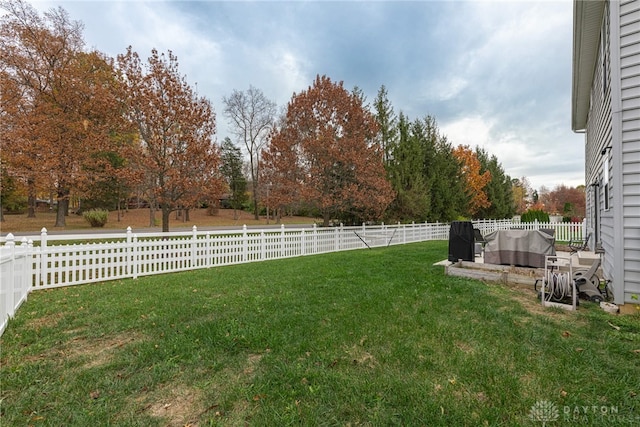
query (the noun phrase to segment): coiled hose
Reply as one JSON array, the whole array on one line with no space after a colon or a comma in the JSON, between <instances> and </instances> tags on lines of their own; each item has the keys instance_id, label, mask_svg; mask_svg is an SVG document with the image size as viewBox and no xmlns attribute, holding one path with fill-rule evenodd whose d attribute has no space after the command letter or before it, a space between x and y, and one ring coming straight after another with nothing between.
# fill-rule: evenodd
<instances>
[{"instance_id":1,"label":"coiled hose","mask_svg":"<svg viewBox=\"0 0 640 427\"><path fill-rule=\"evenodd\" d=\"M545 300L548 301L552 300L559 301L563 300L566 298L572 297L573 287L573 281L569 273L558 273L549 271L547 272L546 285Z\"/></svg>"}]
</instances>

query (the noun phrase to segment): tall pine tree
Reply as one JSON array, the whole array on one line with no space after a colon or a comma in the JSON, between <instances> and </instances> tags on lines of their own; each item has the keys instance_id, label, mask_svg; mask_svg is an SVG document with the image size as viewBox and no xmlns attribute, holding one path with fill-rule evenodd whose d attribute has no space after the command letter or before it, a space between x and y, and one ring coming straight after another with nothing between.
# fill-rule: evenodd
<instances>
[{"instance_id":1,"label":"tall pine tree","mask_svg":"<svg viewBox=\"0 0 640 427\"><path fill-rule=\"evenodd\" d=\"M447 222L465 215L468 201L465 192L465 186L461 174L461 164L454 156L452 146L445 136L441 135L435 118L427 115L422 121L415 120L413 127L415 133L420 132L424 146L423 171L426 181L431 193L430 202L430 210L427 220L432 222L439 221Z\"/></svg>"},{"instance_id":2,"label":"tall pine tree","mask_svg":"<svg viewBox=\"0 0 640 427\"><path fill-rule=\"evenodd\" d=\"M383 152L385 165L388 166L391 160L392 155L391 153L398 141L398 122L392 106L388 98L387 90L383 84L378 92L377 96L374 102L374 107L376 114L376 118L378 125L378 136Z\"/></svg>"},{"instance_id":3,"label":"tall pine tree","mask_svg":"<svg viewBox=\"0 0 640 427\"><path fill-rule=\"evenodd\" d=\"M241 150L233 144L230 138L226 137L223 142L221 153L221 162L222 160L221 171L222 175L229 189L229 202L234 211L234 220L238 219L237 209L242 209L243 205L247 200L247 182L243 172L243 163Z\"/></svg>"},{"instance_id":4,"label":"tall pine tree","mask_svg":"<svg viewBox=\"0 0 640 427\"><path fill-rule=\"evenodd\" d=\"M388 212L388 219L395 221L426 221L430 208L430 194L422 166L425 147L421 132L416 132L406 116L401 112L396 130L399 135L398 141L391 146L390 159L388 166L388 173L390 181L397 195Z\"/></svg>"},{"instance_id":5,"label":"tall pine tree","mask_svg":"<svg viewBox=\"0 0 640 427\"><path fill-rule=\"evenodd\" d=\"M484 149L476 148L476 155L481 165L481 172L489 171L491 175L491 181L486 185L485 190L487 196L491 204L489 207L479 209L476 215L477 218L496 219L511 218L515 213L512 190L512 182L510 176L506 175L495 154L490 156Z\"/></svg>"}]
</instances>

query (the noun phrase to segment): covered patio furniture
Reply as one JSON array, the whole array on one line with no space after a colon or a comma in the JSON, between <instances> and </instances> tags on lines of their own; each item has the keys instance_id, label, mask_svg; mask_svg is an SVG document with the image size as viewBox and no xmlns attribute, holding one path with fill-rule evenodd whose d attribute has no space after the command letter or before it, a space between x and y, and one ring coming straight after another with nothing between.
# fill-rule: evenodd
<instances>
[{"instance_id":1,"label":"covered patio furniture","mask_svg":"<svg viewBox=\"0 0 640 427\"><path fill-rule=\"evenodd\" d=\"M475 257L474 250L474 235L472 222L468 221L452 221L450 227L448 260L452 262L457 262L458 260L469 261L473 261Z\"/></svg>"},{"instance_id":2,"label":"covered patio furniture","mask_svg":"<svg viewBox=\"0 0 640 427\"><path fill-rule=\"evenodd\" d=\"M473 228L475 244L475 255L477 256L482 254L482 250L483 250L486 243L486 241L481 232L478 228Z\"/></svg>"},{"instance_id":3,"label":"covered patio furniture","mask_svg":"<svg viewBox=\"0 0 640 427\"><path fill-rule=\"evenodd\" d=\"M545 264L545 256L549 255L551 256L556 255L554 244L556 240L548 234L539 230L513 230L497 230L485 236L486 244L484 248L484 262L488 264L515 265L523 267L544 268Z\"/></svg>"}]
</instances>

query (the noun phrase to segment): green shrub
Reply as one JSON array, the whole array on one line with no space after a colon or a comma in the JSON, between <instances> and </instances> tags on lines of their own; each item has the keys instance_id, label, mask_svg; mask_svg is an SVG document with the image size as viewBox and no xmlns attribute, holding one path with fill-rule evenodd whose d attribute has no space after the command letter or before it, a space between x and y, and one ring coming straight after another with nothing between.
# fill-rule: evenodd
<instances>
[{"instance_id":1,"label":"green shrub","mask_svg":"<svg viewBox=\"0 0 640 427\"><path fill-rule=\"evenodd\" d=\"M521 222L527 223L531 223L536 221L544 223L550 222L549 215L541 210L529 210L521 215Z\"/></svg>"},{"instance_id":2,"label":"green shrub","mask_svg":"<svg viewBox=\"0 0 640 427\"><path fill-rule=\"evenodd\" d=\"M108 219L108 211L100 209L93 209L88 211L83 212L83 218L93 227L103 227L106 223Z\"/></svg>"}]
</instances>

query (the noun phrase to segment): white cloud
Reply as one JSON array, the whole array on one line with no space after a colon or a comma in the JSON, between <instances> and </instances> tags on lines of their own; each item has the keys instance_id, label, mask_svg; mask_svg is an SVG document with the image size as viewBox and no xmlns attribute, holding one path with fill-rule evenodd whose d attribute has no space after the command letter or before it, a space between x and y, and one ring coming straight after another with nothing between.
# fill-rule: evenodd
<instances>
[{"instance_id":1,"label":"white cloud","mask_svg":"<svg viewBox=\"0 0 640 427\"><path fill-rule=\"evenodd\" d=\"M311 81L308 71L309 66L303 57L297 55L292 51L284 47L277 47L270 51L266 59L265 68L271 71L271 77L275 83L276 88L274 92L283 94L284 102L288 102L290 96L295 92L299 92L307 87Z\"/></svg>"},{"instance_id":2,"label":"white cloud","mask_svg":"<svg viewBox=\"0 0 640 427\"><path fill-rule=\"evenodd\" d=\"M455 75L444 81L431 81L426 86L423 97L425 100L444 101L448 101L453 99L460 95L463 90L469 85L469 81L462 77Z\"/></svg>"},{"instance_id":3,"label":"white cloud","mask_svg":"<svg viewBox=\"0 0 640 427\"><path fill-rule=\"evenodd\" d=\"M441 126L441 131L454 146L463 145L468 145L472 147L478 146L483 147L487 145L490 141L490 137L493 126L494 125L481 117L477 116L473 117L464 118L442 125Z\"/></svg>"},{"instance_id":4,"label":"white cloud","mask_svg":"<svg viewBox=\"0 0 640 427\"><path fill-rule=\"evenodd\" d=\"M572 2L568 1L338 2L126 1L59 1L33 2L40 12L61 4L71 17L84 22L86 43L112 56L123 53L130 44L144 59L155 46L161 53L170 50L179 57L180 70L193 85L197 81L199 93L209 98L218 114L218 139L226 137L226 120L222 115L222 99L234 89L245 90L252 84L283 108L294 92L305 90L317 74L324 74L351 87L356 85L364 89L369 100L373 100L380 85L386 86L395 111L402 111L413 120L428 115L435 117L444 133L454 145L479 146L498 157L506 173L514 177L526 176L534 187L541 184L551 188L560 183L571 185L584 176L583 141L570 130Z\"/></svg>"}]
</instances>

